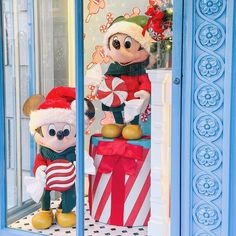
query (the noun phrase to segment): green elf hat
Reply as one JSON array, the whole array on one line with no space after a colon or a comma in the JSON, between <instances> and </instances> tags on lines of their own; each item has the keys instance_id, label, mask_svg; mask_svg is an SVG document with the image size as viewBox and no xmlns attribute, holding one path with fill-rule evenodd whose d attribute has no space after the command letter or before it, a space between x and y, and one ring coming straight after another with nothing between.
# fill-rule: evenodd
<instances>
[{"instance_id":1,"label":"green elf hat","mask_svg":"<svg viewBox=\"0 0 236 236\"><path fill-rule=\"evenodd\" d=\"M105 50L108 50L109 48L108 46L110 37L114 35L114 34L121 33L129 35L131 37L141 44L144 49L148 52L150 52L150 50L151 46L154 41L151 37L150 35L145 29L148 23L148 17L143 15L138 15L140 16L136 16L129 18L125 18L124 16L120 16L116 18L108 29L105 35L104 40Z\"/></svg>"}]
</instances>

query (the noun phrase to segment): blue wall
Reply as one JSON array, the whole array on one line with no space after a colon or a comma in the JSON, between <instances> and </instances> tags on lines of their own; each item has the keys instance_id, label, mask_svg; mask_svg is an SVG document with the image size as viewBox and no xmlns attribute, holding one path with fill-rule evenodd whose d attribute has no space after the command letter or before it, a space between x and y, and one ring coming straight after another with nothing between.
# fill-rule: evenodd
<instances>
[{"instance_id":1,"label":"blue wall","mask_svg":"<svg viewBox=\"0 0 236 236\"><path fill-rule=\"evenodd\" d=\"M182 223L181 227L182 235L207 236L219 235L229 236L229 173L231 122L231 93L232 71L232 43L234 0L197 0L195 1L185 1L184 12L184 23L183 86L183 118L182 122L183 126L182 145L182 174L181 217Z\"/></svg>"}]
</instances>

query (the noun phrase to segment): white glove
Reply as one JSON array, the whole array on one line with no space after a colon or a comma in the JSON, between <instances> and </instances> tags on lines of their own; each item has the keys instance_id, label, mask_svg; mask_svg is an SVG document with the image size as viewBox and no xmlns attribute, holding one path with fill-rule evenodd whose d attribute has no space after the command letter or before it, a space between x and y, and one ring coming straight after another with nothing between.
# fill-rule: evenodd
<instances>
[{"instance_id":1,"label":"white glove","mask_svg":"<svg viewBox=\"0 0 236 236\"><path fill-rule=\"evenodd\" d=\"M46 183L46 174L45 172L47 168L45 165L43 165L39 166L36 170L35 175L36 179L40 180L42 183Z\"/></svg>"},{"instance_id":2,"label":"white glove","mask_svg":"<svg viewBox=\"0 0 236 236\"><path fill-rule=\"evenodd\" d=\"M93 96L96 96L98 91L101 84L105 78L106 77L101 77L101 78L98 84L94 85L95 87L95 88L92 93Z\"/></svg>"},{"instance_id":3,"label":"white glove","mask_svg":"<svg viewBox=\"0 0 236 236\"><path fill-rule=\"evenodd\" d=\"M99 85L103 76L102 68L100 64L96 64L96 65L87 70L85 76L84 83L87 87L89 85L93 85L95 86Z\"/></svg>"},{"instance_id":4,"label":"white glove","mask_svg":"<svg viewBox=\"0 0 236 236\"><path fill-rule=\"evenodd\" d=\"M84 154L84 173L87 174L91 175L95 175L96 171L94 166L94 162L92 156L91 158L87 151L85 151ZM73 162L73 163L76 168L76 161Z\"/></svg>"},{"instance_id":5,"label":"white glove","mask_svg":"<svg viewBox=\"0 0 236 236\"><path fill-rule=\"evenodd\" d=\"M124 113L124 119L125 123L127 123L131 121L136 117L134 116L140 115L142 107L143 107L143 102L145 102L141 99L132 99L134 100L125 101L124 104L125 102Z\"/></svg>"},{"instance_id":6,"label":"white glove","mask_svg":"<svg viewBox=\"0 0 236 236\"><path fill-rule=\"evenodd\" d=\"M42 196L44 191L45 183L43 182L39 179L35 177L27 176L25 176L24 179L24 185L25 183L27 193L29 193L29 194L33 200L37 203L39 202Z\"/></svg>"},{"instance_id":7,"label":"white glove","mask_svg":"<svg viewBox=\"0 0 236 236\"><path fill-rule=\"evenodd\" d=\"M100 85L96 85L95 88L92 93L92 96L96 96L98 92L99 86Z\"/></svg>"},{"instance_id":8,"label":"white glove","mask_svg":"<svg viewBox=\"0 0 236 236\"><path fill-rule=\"evenodd\" d=\"M143 100L143 104L141 109L141 113L145 112L146 109L150 102L150 93L144 90L141 90L137 92L134 94L134 96Z\"/></svg>"},{"instance_id":9,"label":"white glove","mask_svg":"<svg viewBox=\"0 0 236 236\"><path fill-rule=\"evenodd\" d=\"M37 203L39 202L43 194L45 185L46 185L46 174L45 172L47 167L44 165L42 165L37 168L35 173L35 177L27 176L24 178L24 182L26 186L26 190L30 195L33 200Z\"/></svg>"},{"instance_id":10,"label":"white glove","mask_svg":"<svg viewBox=\"0 0 236 236\"><path fill-rule=\"evenodd\" d=\"M94 166L94 162L92 157L89 155L87 151L85 151L85 167L84 171L85 169L85 174L94 175L95 175L96 171Z\"/></svg>"}]
</instances>

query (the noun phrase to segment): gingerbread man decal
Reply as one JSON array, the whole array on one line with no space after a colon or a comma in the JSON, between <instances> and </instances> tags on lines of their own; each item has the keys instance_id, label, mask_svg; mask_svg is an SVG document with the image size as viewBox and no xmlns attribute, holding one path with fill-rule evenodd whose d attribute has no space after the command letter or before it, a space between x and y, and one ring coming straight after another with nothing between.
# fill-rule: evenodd
<instances>
[{"instance_id":1,"label":"gingerbread man decal","mask_svg":"<svg viewBox=\"0 0 236 236\"><path fill-rule=\"evenodd\" d=\"M85 22L88 23L89 23L90 19L91 19L92 15L94 15L98 13L100 9L104 9L105 7L105 1L103 0L89 0L88 6L87 6L89 13L87 17L86 18Z\"/></svg>"},{"instance_id":2,"label":"gingerbread man decal","mask_svg":"<svg viewBox=\"0 0 236 236\"><path fill-rule=\"evenodd\" d=\"M95 51L92 55L92 61L88 64L86 68L87 68L87 70L91 69L94 65L99 64L104 64L102 63L106 64L109 63L110 59L105 53L104 50L103 46L98 45L95 47Z\"/></svg>"}]
</instances>

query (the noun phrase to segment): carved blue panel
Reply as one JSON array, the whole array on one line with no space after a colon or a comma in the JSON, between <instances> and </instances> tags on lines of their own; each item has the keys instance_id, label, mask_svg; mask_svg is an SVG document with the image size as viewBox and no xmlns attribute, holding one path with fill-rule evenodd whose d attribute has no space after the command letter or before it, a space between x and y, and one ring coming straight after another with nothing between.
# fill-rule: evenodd
<instances>
[{"instance_id":1,"label":"carved blue panel","mask_svg":"<svg viewBox=\"0 0 236 236\"><path fill-rule=\"evenodd\" d=\"M228 223L229 172L229 168L230 102L230 86L231 80L232 46L233 14L235 14L232 9L234 5L234 0L187 0L185 3L185 12L186 18L184 24L185 31L184 44L184 65L183 98L184 102L183 115L184 124L183 131L183 177L182 184L185 191L189 186L191 193L183 192L183 201L182 214L182 222L186 223L182 228L183 235L204 236L228 236Z\"/></svg>"},{"instance_id":2,"label":"carved blue panel","mask_svg":"<svg viewBox=\"0 0 236 236\"><path fill-rule=\"evenodd\" d=\"M193 221L192 229L196 236L221 235L222 215L222 159L223 125L224 89L223 84L225 68L225 47L226 33L224 28L226 13L225 15L226 4L226 0L196 0L196 8L195 51L196 55L195 59L194 90L194 127L193 146L194 150L192 170L192 184L194 192L192 196L192 211Z\"/></svg>"}]
</instances>

